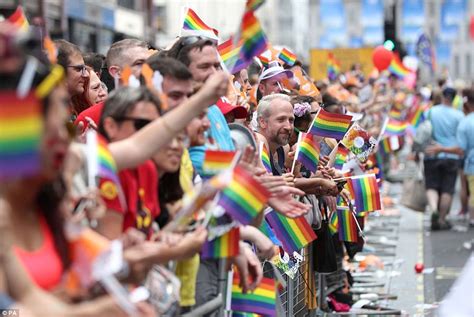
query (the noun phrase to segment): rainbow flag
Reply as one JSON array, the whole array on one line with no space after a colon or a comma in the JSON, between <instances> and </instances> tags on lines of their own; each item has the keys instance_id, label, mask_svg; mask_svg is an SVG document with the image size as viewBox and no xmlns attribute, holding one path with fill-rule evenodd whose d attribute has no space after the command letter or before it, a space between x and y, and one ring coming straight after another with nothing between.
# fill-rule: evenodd
<instances>
[{"instance_id":1,"label":"rainbow flag","mask_svg":"<svg viewBox=\"0 0 474 317\"><path fill-rule=\"evenodd\" d=\"M313 135L309 133L303 133L300 143L298 145L298 149L296 157L297 161L301 162L305 168L312 172L316 172L319 160L320 154L320 144L314 141Z\"/></svg>"},{"instance_id":2,"label":"rainbow flag","mask_svg":"<svg viewBox=\"0 0 474 317\"><path fill-rule=\"evenodd\" d=\"M265 217L272 228L277 238L281 241L283 249L289 254L293 254L294 250L298 252L304 247L317 238L308 221L302 216L295 218L288 218L274 211L270 211Z\"/></svg>"},{"instance_id":3,"label":"rainbow flag","mask_svg":"<svg viewBox=\"0 0 474 317\"><path fill-rule=\"evenodd\" d=\"M242 58L246 61L252 60L253 57L259 55L264 52L267 48L268 43L265 35L259 21L255 16L253 11L247 11L244 15L242 19L240 34L240 38L243 44L240 53Z\"/></svg>"},{"instance_id":4,"label":"rainbow flag","mask_svg":"<svg viewBox=\"0 0 474 317\"><path fill-rule=\"evenodd\" d=\"M15 91L2 91L0 94L0 180L4 180L18 177L31 176L39 172L40 168L40 156L39 152L43 131L42 108L41 102L32 92L23 98L19 98Z\"/></svg>"},{"instance_id":5,"label":"rainbow flag","mask_svg":"<svg viewBox=\"0 0 474 317\"><path fill-rule=\"evenodd\" d=\"M388 114L389 117L397 120L401 120L403 117L403 112L401 110L397 109L394 107L391 108Z\"/></svg>"},{"instance_id":6,"label":"rainbow flag","mask_svg":"<svg viewBox=\"0 0 474 317\"><path fill-rule=\"evenodd\" d=\"M287 49L285 48L283 48L280 53L278 57L279 59L289 66L293 66L295 63L297 58L296 55Z\"/></svg>"},{"instance_id":7,"label":"rainbow flag","mask_svg":"<svg viewBox=\"0 0 474 317\"><path fill-rule=\"evenodd\" d=\"M408 120L411 125L416 128L419 124L425 120L424 111L423 107L422 106L418 106L416 110L409 116Z\"/></svg>"},{"instance_id":8,"label":"rainbow flag","mask_svg":"<svg viewBox=\"0 0 474 317\"><path fill-rule=\"evenodd\" d=\"M340 64L336 59L332 53L328 53L327 68L327 75L329 79L331 81L336 79L340 72Z\"/></svg>"},{"instance_id":9,"label":"rainbow flag","mask_svg":"<svg viewBox=\"0 0 474 317\"><path fill-rule=\"evenodd\" d=\"M267 316L276 316L276 290L275 281L271 278L263 277L262 281L258 287L251 293L243 293L241 287L239 286L240 282L240 278L235 271L232 283L231 296L231 310L233 311L246 312L260 314Z\"/></svg>"},{"instance_id":10,"label":"rainbow flag","mask_svg":"<svg viewBox=\"0 0 474 317\"><path fill-rule=\"evenodd\" d=\"M201 254L202 259L212 259L232 257L238 255L239 251L239 247L240 231L238 227L232 229L223 235L218 237L213 240L205 242L202 247Z\"/></svg>"},{"instance_id":11,"label":"rainbow flag","mask_svg":"<svg viewBox=\"0 0 474 317\"><path fill-rule=\"evenodd\" d=\"M217 36L219 32L215 29L210 27L202 21L202 20L197 14L197 13L190 8L188 8L183 24L183 29L185 30L202 31L211 31Z\"/></svg>"},{"instance_id":12,"label":"rainbow flag","mask_svg":"<svg viewBox=\"0 0 474 317\"><path fill-rule=\"evenodd\" d=\"M235 156L237 152L233 151L227 151L209 150L205 151L204 161L202 166L203 170L206 174L214 174L224 170L230 167Z\"/></svg>"},{"instance_id":13,"label":"rainbow flag","mask_svg":"<svg viewBox=\"0 0 474 317\"><path fill-rule=\"evenodd\" d=\"M400 149L401 147L400 136L389 136L391 137L384 138L381 142L381 150L385 153L387 154L395 151Z\"/></svg>"},{"instance_id":14,"label":"rainbow flag","mask_svg":"<svg viewBox=\"0 0 474 317\"><path fill-rule=\"evenodd\" d=\"M338 221L338 217L337 212L332 212L332 213L329 219L328 228L331 234L333 235L338 232L339 226Z\"/></svg>"},{"instance_id":15,"label":"rainbow flag","mask_svg":"<svg viewBox=\"0 0 474 317\"><path fill-rule=\"evenodd\" d=\"M398 55L395 54L392 60L388 69L392 74L396 76L400 79L402 79L411 72L411 71L404 66L400 59Z\"/></svg>"},{"instance_id":16,"label":"rainbow flag","mask_svg":"<svg viewBox=\"0 0 474 317\"><path fill-rule=\"evenodd\" d=\"M262 55L259 55L258 57L262 64L264 68L267 68L270 62L270 59Z\"/></svg>"},{"instance_id":17,"label":"rainbow flag","mask_svg":"<svg viewBox=\"0 0 474 317\"><path fill-rule=\"evenodd\" d=\"M222 190L217 204L224 208L230 216L244 225L249 224L261 211L267 202L271 194L257 181L246 171L238 165L233 171L232 179L229 185Z\"/></svg>"},{"instance_id":18,"label":"rainbow flag","mask_svg":"<svg viewBox=\"0 0 474 317\"><path fill-rule=\"evenodd\" d=\"M309 133L320 136L324 137L333 138L339 140L343 139L344 136L350 127L352 116L340 114L330 113L322 109L320 109L318 113L314 119L312 124L309 130Z\"/></svg>"},{"instance_id":19,"label":"rainbow flag","mask_svg":"<svg viewBox=\"0 0 474 317\"><path fill-rule=\"evenodd\" d=\"M108 144L105 138L97 134L98 157L99 165L98 176L101 178L108 179L113 181L120 186L120 181L117 174L117 168L116 163L110 152L108 148Z\"/></svg>"},{"instance_id":20,"label":"rainbow flag","mask_svg":"<svg viewBox=\"0 0 474 317\"><path fill-rule=\"evenodd\" d=\"M390 138L384 138L381 143L381 148L383 152L388 154L389 153L393 152L393 150L390 142Z\"/></svg>"},{"instance_id":21,"label":"rainbow flag","mask_svg":"<svg viewBox=\"0 0 474 317\"><path fill-rule=\"evenodd\" d=\"M390 117L385 130L385 135L401 135L405 134L408 125L407 122L403 121L396 120L391 118Z\"/></svg>"},{"instance_id":22,"label":"rainbow flag","mask_svg":"<svg viewBox=\"0 0 474 317\"><path fill-rule=\"evenodd\" d=\"M257 10L260 6L264 4L265 0L247 0L246 7L246 11L253 11Z\"/></svg>"},{"instance_id":23,"label":"rainbow flag","mask_svg":"<svg viewBox=\"0 0 474 317\"><path fill-rule=\"evenodd\" d=\"M344 163L345 163L350 152L343 144L338 144L338 146L335 158L334 164L334 168L340 170L342 169Z\"/></svg>"},{"instance_id":24,"label":"rainbow flag","mask_svg":"<svg viewBox=\"0 0 474 317\"><path fill-rule=\"evenodd\" d=\"M224 42L218 46L218 51L225 65L230 73L234 74L245 68L252 63L252 60L244 60L240 58L240 52L242 48L242 41L239 41L238 45L234 47L233 38L231 38Z\"/></svg>"},{"instance_id":25,"label":"rainbow flag","mask_svg":"<svg viewBox=\"0 0 474 317\"><path fill-rule=\"evenodd\" d=\"M275 234L266 220L264 219L261 223L259 230L272 241L272 243L276 245L281 246L281 243L275 235Z\"/></svg>"},{"instance_id":26,"label":"rainbow flag","mask_svg":"<svg viewBox=\"0 0 474 317\"><path fill-rule=\"evenodd\" d=\"M260 154L260 156L262 163L267 171L267 172L272 173L272 169L270 161L270 156L267 148L263 142L262 142Z\"/></svg>"},{"instance_id":27,"label":"rainbow flag","mask_svg":"<svg viewBox=\"0 0 474 317\"><path fill-rule=\"evenodd\" d=\"M382 209L379 189L376 178L375 174L367 174L369 175L358 176L348 179L347 185L352 197L355 201L355 207L357 213L364 212L369 212L378 210Z\"/></svg>"},{"instance_id":28,"label":"rainbow flag","mask_svg":"<svg viewBox=\"0 0 474 317\"><path fill-rule=\"evenodd\" d=\"M24 12L22 6L18 6L14 13L9 17L8 16L7 21L14 25L18 30L23 32L27 32L29 28L29 24Z\"/></svg>"},{"instance_id":29,"label":"rainbow flag","mask_svg":"<svg viewBox=\"0 0 474 317\"><path fill-rule=\"evenodd\" d=\"M340 241L357 242L358 240L358 230L355 218L352 213L352 211L347 208L338 207L337 210L338 225L339 239Z\"/></svg>"}]
</instances>

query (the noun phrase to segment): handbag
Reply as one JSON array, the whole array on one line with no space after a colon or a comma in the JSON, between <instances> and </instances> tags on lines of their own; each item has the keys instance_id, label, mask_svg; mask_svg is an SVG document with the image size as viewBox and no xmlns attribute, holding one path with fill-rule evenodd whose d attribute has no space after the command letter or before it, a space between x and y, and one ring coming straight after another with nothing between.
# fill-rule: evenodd
<instances>
[{"instance_id":1,"label":"handbag","mask_svg":"<svg viewBox=\"0 0 474 317\"><path fill-rule=\"evenodd\" d=\"M313 260L313 267L315 272L320 273L331 273L336 271L337 269L336 252L334 243L333 238L329 230L328 225L327 206L323 199L319 199L319 208L322 212L322 216L321 225L319 229L315 229L315 232L318 238L312 242Z\"/></svg>"},{"instance_id":2,"label":"handbag","mask_svg":"<svg viewBox=\"0 0 474 317\"><path fill-rule=\"evenodd\" d=\"M413 210L423 212L425 211L427 204L426 192L425 183L423 175L423 163L421 159L420 161L417 174L415 172L415 177L411 178L405 179L403 183L402 197L403 197L402 205Z\"/></svg>"}]
</instances>

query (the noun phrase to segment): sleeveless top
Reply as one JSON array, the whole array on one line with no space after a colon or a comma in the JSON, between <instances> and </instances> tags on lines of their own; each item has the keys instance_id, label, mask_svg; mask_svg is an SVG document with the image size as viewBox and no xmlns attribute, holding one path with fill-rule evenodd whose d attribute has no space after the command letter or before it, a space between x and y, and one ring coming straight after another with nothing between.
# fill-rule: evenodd
<instances>
[{"instance_id":1,"label":"sleeveless top","mask_svg":"<svg viewBox=\"0 0 474 317\"><path fill-rule=\"evenodd\" d=\"M40 287L46 290L54 289L60 282L64 271L60 256L59 255L56 250L52 233L46 221L42 215L39 219L43 241L42 245L36 251L28 251L16 246L13 246L13 250L34 282Z\"/></svg>"},{"instance_id":2,"label":"sleeveless top","mask_svg":"<svg viewBox=\"0 0 474 317\"><path fill-rule=\"evenodd\" d=\"M274 163L273 158L273 153L270 153L270 162L272 170L272 174L277 176L282 175L285 173L284 167L285 159L285 155L283 147L280 147L276 149L277 156L278 156L276 164Z\"/></svg>"}]
</instances>

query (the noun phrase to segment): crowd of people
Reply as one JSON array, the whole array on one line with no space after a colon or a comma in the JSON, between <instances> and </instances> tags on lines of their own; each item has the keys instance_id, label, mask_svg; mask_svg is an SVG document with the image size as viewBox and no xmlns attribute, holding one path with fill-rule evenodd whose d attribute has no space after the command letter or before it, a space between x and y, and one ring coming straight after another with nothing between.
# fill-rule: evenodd
<instances>
[{"instance_id":1,"label":"crowd of people","mask_svg":"<svg viewBox=\"0 0 474 317\"><path fill-rule=\"evenodd\" d=\"M209 217L240 229L237 255L226 258L228 269L238 273L243 293L255 291L264 276L263 264L285 252L261 229L265 212L261 212L247 225L229 221L229 215L202 205L197 206L190 224L183 230L167 230L198 190L212 178L204 166L207 150L234 151L240 155L235 163L268 192L266 207L288 218L303 217L319 235L322 223L330 218L340 204L352 205L353 198L346 186L348 171L355 175L373 172L381 185L402 146L418 145L418 154L412 158L424 162L428 203L432 213L432 230L448 229L450 225L447 220L457 176L461 174L465 203L462 212L470 214L470 223L474 225L474 194L474 162L474 89L454 90L447 81L431 87L408 87L399 77L383 72L365 76L358 64L331 80L312 81L299 60L290 66L280 59L274 49L269 50L269 64L255 56L253 63L233 74L225 70L214 39L199 35L182 36L165 48L154 48L139 39L124 39L112 44L105 55L81 51L77 45L61 39L54 41L55 59L49 59L42 47L43 39L21 33L7 22L0 23L0 107L9 102L22 106L26 94L40 104L40 131L38 147L38 168L33 172L16 174L15 164L1 156L7 147L23 146L11 142L22 130L28 138L30 123L20 119L15 127L0 128L0 161L1 165L0 206L1 239L0 254L0 309L19 308L22 316L119 316L127 315L144 316L185 314L217 297L220 291L220 260L200 258L200 253L211 232ZM366 159L344 162L344 168L334 168L334 154L340 140L328 137L314 137L320 148L318 168L314 173L295 161L299 133L307 131L320 111L351 116L353 122L381 141L388 117L407 121L420 108L424 120L396 135L401 146L384 152L378 144ZM162 312L160 301L135 300L128 310L108 288L94 283L73 283L74 276L84 274L71 232L78 228L93 236L92 245L121 241L124 268L115 275L126 290L159 281L164 275L167 282L177 279L180 285L175 305ZM332 255L338 264L324 276L332 301L351 305L350 276L344 270L343 262L362 249L363 239L353 243L342 242L334 235L335 252L321 254L321 245L312 249L312 256L318 261ZM87 180L91 131L95 131L106 141L108 157L118 171L117 180L102 177L94 187ZM233 135L237 125L247 131L248 143L238 141ZM270 166L261 160L262 148L268 150ZM0 111L2 125L14 114ZM428 137L415 136L427 130ZM303 89L303 84L310 84L313 89Z\"/></svg>"}]
</instances>

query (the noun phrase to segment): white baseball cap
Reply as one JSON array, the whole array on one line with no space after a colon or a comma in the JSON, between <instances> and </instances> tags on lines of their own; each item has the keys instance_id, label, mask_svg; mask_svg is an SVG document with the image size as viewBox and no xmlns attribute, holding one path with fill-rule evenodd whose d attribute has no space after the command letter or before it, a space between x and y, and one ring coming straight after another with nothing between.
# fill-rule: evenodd
<instances>
[{"instance_id":1,"label":"white baseball cap","mask_svg":"<svg viewBox=\"0 0 474 317\"><path fill-rule=\"evenodd\" d=\"M259 78L259 82L276 76L281 74L285 74L287 78L292 78L294 73L289 70L284 69L277 61L273 61L269 63L269 67L265 69L262 73Z\"/></svg>"}]
</instances>

